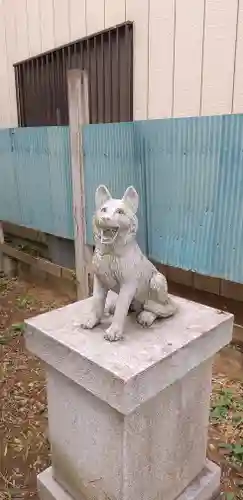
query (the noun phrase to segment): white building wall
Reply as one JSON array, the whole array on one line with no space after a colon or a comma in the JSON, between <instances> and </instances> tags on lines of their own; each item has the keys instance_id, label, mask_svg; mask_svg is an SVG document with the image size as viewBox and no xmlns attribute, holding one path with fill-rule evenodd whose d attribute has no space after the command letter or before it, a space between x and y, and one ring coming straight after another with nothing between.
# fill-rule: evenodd
<instances>
[{"instance_id":1,"label":"white building wall","mask_svg":"<svg viewBox=\"0 0 243 500\"><path fill-rule=\"evenodd\" d=\"M243 0L0 0L0 127L17 126L17 115L13 64L17 62L125 21L134 21L134 119L157 118L175 116L194 116L202 114L236 113L243 112Z\"/></svg>"}]
</instances>

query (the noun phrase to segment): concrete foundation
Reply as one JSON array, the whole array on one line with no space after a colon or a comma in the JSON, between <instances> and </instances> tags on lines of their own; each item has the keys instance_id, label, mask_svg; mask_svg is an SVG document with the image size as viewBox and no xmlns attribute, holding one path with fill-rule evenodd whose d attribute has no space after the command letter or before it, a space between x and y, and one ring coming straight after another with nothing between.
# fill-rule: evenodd
<instances>
[{"instance_id":1,"label":"concrete foundation","mask_svg":"<svg viewBox=\"0 0 243 500\"><path fill-rule=\"evenodd\" d=\"M219 500L219 491L220 469L216 465L211 462L207 461L204 469L192 482L180 496L175 500ZM41 500L72 500L72 498L57 482L53 477L53 469L50 467L38 476L38 489ZM80 497L81 500L86 497Z\"/></svg>"},{"instance_id":2,"label":"concrete foundation","mask_svg":"<svg viewBox=\"0 0 243 500\"><path fill-rule=\"evenodd\" d=\"M39 487L41 499L130 500L152 500L157 499L176 500L209 500L219 493L220 469L206 460L207 433L211 387L212 361L214 354L232 339L233 315L181 299L176 298L179 310L175 317L156 322L151 328L143 330L131 315L127 320L125 340L116 344L110 344L102 338L110 320L105 317L102 324L91 331L83 330L79 327L83 313L90 307L91 299L70 305L27 321L26 342L29 349L46 363L49 423L49 432L52 450L52 468L39 475Z\"/></svg>"},{"instance_id":3,"label":"concrete foundation","mask_svg":"<svg viewBox=\"0 0 243 500\"><path fill-rule=\"evenodd\" d=\"M48 253L49 259L54 263L60 266L65 267L71 269L75 269L75 258L74 241L58 237L51 235L47 235Z\"/></svg>"},{"instance_id":4,"label":"concrete foundation","mask_svg":"<svg viewBox=\"0 0 243 500\"><path fill-rule=\"evenodd\" d=\"M3 254L1 260L1 266L0 270L6 277L11 278L16 277L17 273L17 262L18 261L14 260L8 256Z\"/></svg>"}]
</instances>

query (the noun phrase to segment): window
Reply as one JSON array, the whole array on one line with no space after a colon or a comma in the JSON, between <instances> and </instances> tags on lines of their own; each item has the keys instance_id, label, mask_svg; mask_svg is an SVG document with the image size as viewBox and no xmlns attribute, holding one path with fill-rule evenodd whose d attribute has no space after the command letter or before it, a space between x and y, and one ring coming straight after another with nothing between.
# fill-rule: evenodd
<instances>
[{"instance_id":1,"label":"window","mask_svg":"<svg viewBox=\"0 0 243 500\"><path fill-rule=\"evenodd\" d=\"M89 86L90 123L101 123L127 121L133 120L133 24L129 22L91 36L14 65L15 72L19 126L68 125L67 78L67 70L75 68L86 69L88 74Z\"/></svg>"}]
</instances>

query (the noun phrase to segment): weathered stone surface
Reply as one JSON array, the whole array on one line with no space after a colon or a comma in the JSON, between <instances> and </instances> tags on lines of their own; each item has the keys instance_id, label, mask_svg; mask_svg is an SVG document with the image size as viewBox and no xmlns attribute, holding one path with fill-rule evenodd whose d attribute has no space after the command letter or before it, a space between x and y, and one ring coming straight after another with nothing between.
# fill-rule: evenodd
<instances>
[{"instance_id":1,"label":"weathered stone surface","mask_svg":"<svg viewBox=\"0 0 243 500\"><path fill-rule=\"evenodd\" d=\"M177 500L217 500L218 498L220 486L220 468L215 464L207 460L204 468L201 472L188 487L178 498Z\"/></svg>"},{"instance_id":2,"label":"weathered stone surface","mask_svg":"<svg viewBox=\"0 0 243 500\"><path fill-rule=\"evenodd\" d=\"M94 275L93 293L90 310L84 310L81 322L83 328L92 329L100 323L103 316L108 292L112 291L118 294L114 310L114 316L112 322L105 331L104 338L109 341L117 341L123 338L126 318L130 307L135 305L139 307L139 312L137 316L137 322L147 328L151 326L157 318L166 318L172 316L176 311L176 307L168 293L167 280L148 259L141 251L136 241L136 235L138 227L138 220L136 216L139 203L139 195L133 186L128 187L121 199L113 199L106 186L101 185L96 189L95 199L96 210L93 219L93 232L95 247L92 263Z\"/></svg>"},{"instance_id":3,"label":"weathered stone surface","mask_svg":"<svg viewBox=\"0 0 243 500\"><path fill-rule=\"evenodd\" d=\"M105 330L110 322L110 318L106 318L92 332L78 327L84 310L90 308L90 299L69 305L61 309L50 312L26 321L27 326L26 339L27 348L48 364L96 396L124 414L128 414L142 403L155 396L168 386L181 379L191 370L213 356L220 349L232 339L233 316L196 303L191 302L178 297L174 299L180 311L173 317L156 322L148 329L143 329L131 315L127 319L127 338L117 346L104 342L103 335Z\"/></svg>"},{"instance_id":4,"label":"weathered stone surface","mask_svg":"<svg viewBox=\"0 0 243 500\"><path fill-rule=\"evenodd\" d=\"M219 488L220 471L219 467L211 462L207 461L206 466L203 470L186 489L176 500L218 500L222 497L218 494ZM73 500L71 496L54 480L52 467L43 472L38 477L38 487L40 498L42 500ZM84 498L80 496L80 500L84 500Z\"/></svg>"},{"instance_id":5,"label":"weathered stone surface","mask_svg":"<svg viewBox=\"0 0 243 500\"><path fill-rule=\"evenodd\" d=\"M54 480L53 475L52 467L50 467L38 475L37 482L39 496L41 500L73 500L71 496ZM84 499L79 499L82 500Z\"/></svg>"},{"instance_id":6,"label":"weathered stone surface","mask_svg":"<svg viewBox=\"0 0 243 500\"><path fill-rule=\"evenodd\" d=\"M203 473L205 464L212 367L212 358L217 351L232 339L233 316L180 298L174 298L179 310L176 315L164 321L155 322L150 329L144 330L131 315L127 321L127 335L125 340L117 345L104 342L103 331L111 319L106 318L92 332L80 329L79 325L83 312L90 304L90 299L76 303L27 321L26 343L31 351L45 361L47 366L48 394L49 432L52 449L53 476L75 500L108 500L160 499L173 500L188 491L188 495L181 500L194 499L187 486L197 477L216 477ZM209 500L212 491L201 478L195 500Z\"/></svg>"},{"instance_id":7,"label":"weathered stone surface","mask_svg":"<svg viewBox=\"0 0 243 500\"><path fill-rule=\"evenodd\" d=\"M129 415L124 416L56 371L52 369L48 372L49 429L52 445L52 461L56 479L78 500L82 495L86 498L107 498L132 500L136 498L154 499L160 495L168 500L176 498L201 470L204 465L206 453L208 412L211 384L211 360L208 360L179 380L142 405Z\"/></svg>"}]
</instances>

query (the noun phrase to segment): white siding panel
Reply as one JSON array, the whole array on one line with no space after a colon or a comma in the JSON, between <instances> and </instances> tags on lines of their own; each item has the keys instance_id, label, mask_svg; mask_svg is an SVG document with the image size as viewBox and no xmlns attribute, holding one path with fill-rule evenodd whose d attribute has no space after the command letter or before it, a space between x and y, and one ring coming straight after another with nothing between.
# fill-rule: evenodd
<instances>
[{"instance_id":1,"label":"white siding panel","mask_svg":"<svg viewBox=\"0 0 243 500\"><path fill-rule=\"evenodd\" d=\"M29 42L30 56L35 56L41 52L41 36L40 13L40 4L41 0L27 0L27 18L28 32Z\"/></svg>"},{"instance_id":2,"label":"white siding panel","mask_svg":"<svg viewBox=\"0 0 243 500\"><path fill-rule=\"evenodd\" d=\"M7 56L10 62L14 61L16 57L17 46L16 41L16 33L15 12L15 8L16 0L2 0L3 10L3 15L4 19L6 36L7 48Z\"/></svg>"},{"instance_id":3,"label":"white siding panel","mask_svg":"<svg viewBox=\"0 0 243 500\"><path fill-rule=\"evenodd\" d=\"M1 62L0 67L0 74L1 76L5 75L6 71L7 62L6 41L5 17L3 1L1 0L0 1L0 58Z\"/></svg>"},{"instance_id":4,"label":"white siding panel","mask_svg":"<svg viewBox=\"0 0 243 500\"><path fill-rule=\"evenodd\" d=\"M205 29L204 54L202 100L202 114L222 114L231 112L232 104L234 61L236 34L236 25L238 0L206 0L206 6Z\"/></svg>"},{"instance_id":5,"label":"white siding panel","mask_svg":"<svg viewBox=\"0 0 243 500\"><path fill-rule=\"evenodd\" d=\"M201 77L202 73L202 57L203 37L204 15L204 0L176 0L176 18L175 41L175 58L174 81L174 93L173 116L196 116L200 114Z\"/></svg>"},{"instance_id":6,"label":"white siding panel","mask_svg":"<svg viewBox=\"0 0 243 500\"><path fill-rule=\"evenodd\" d=\"M72 40L76 40L86 36L86 4L85 0L69 0L70 8L69 6L70 12L70 39Z\"/></svg>"},{"instance_id":7,"label":"white siding panel","mask_svg":"<svg viewBox=\"0 0 243 500\"><path fill-rule=\"evenodd\" d=\"M174 0L150 0L149 38L149 91L148 114L148 118L159 118L171 116L173 103L173 76L174 42ZM144 48L144 54L141 58L143 62L144 67L146 67L146 53Z\"/></svg>"},{"instance_id":8,"label":"white siding panel","mask_svg":"<svg viewBox=\"0 0 243 500\"><path fill-rule=\"evenodd\" d=\"M236 50L235 73L234 92L233 101L233 113L243 113L243 0L239 0L239 11L238 20L237 41Z\"/></svg>"},{"instance_id":9,"label":"white siding panel","mask_svg":"<svg viewBox=\"0 0 243 500\"><path fill-rule=\"evenodd\" d=\"M55 46L57 47L64 44L68 43L70 40L70 17L69 4L69 0L54 0L54 28Z\"/></svg>"},{"instance_id":10,"label":"white siding panel","mask_svg":"<svg viewBox=\"0 0 243 500\"><path fill-rule=\"evenodd\" d=\"M15 0L3 0L2 4L3 6L3 17L5 26L6 40L6 52L7 68L8 88L9 98L8 102L0 101L0 107L4 105L8 106L8 120L6 126L17 126L17 114L16 97L15 78L13 66L12 61L14 61L16 52L16 37L15 14Z\"/></svg>"},{"instance_id":11,"label":"white siding panel","mask_svg":"<svg viewBox=\"0 0 243 500\"><path fill-rule=\"evenodd\" d=\"M54 36L54 7L53 0L40 0L40 15L41 33L41 37L42 51L44 52L51 49L55 47Z\"/></svg>"},{"instance_id":12,"label":"white siding panel","mask_svg":"<svg viewBox=\"0 0 243 500\"><path fill-rule=\"evenodd\" d=\"M134 119L139 120L146 119L148 115L148 28L149 8L149 4L148 0L126 0L126 21L134 21L134 97Z\"/></svg>"},{"instance_id":13,"label":"white siding panel","mask_svg":"<svg viewBox=\"0 0 243 500\"><path fill-rule=\"evenodd\" d=\"M28 20L27 19L27 0L15 0L15 12L16 34L16 47L15 62L21 61L21 60L29 58L30 54L29 47Z\"/></svg>"},{"instance_id":14,"label":"white siding panel","mask_svg":"<svg viewBox=\"0 0 243 500\"><path fill-rule=\"evenodd\" d=\"M105 28L107 28L112 27L125 21L126 11L126 1L124 0L105 0Z\"/></svg>"},{"instance_id":15,"label":"white siding panel","mask_svg":"<svg viewBox=\"0 0 243 500\"><path fill-rule=\"evenodd\" d=\"M16 92L15 77L14 70L12 66L8 66L8 92L9 96L8 115L8 121L5 125L9 127L14 127L18 126L17 107Z\"/></svg>"},{"instance_id":16,"label":"white siding panel","mask_svg":"<svg viewBox=\"0 0 243 500\"><path fill-rule=\"evenodd\" d=\"M17 116L15 82L13 64L29 57L52 49L64 44L121 23L126 20L134 22L134 119L158 118L172 116L189 116L201 114L238 113L243 112L243 0L0 0L0 84L1 88L0 101L0 127L13 126L17 124Z\"/></svg>"},{"instance_id":17,"label":"white siding panel","mask_svg":"<svg viewBox=\"0 0 243 500\"><path fill-rule=\"evenodd\" d=\"M4 3L0 2L0 62L1 60L0 69L0 79L1 91L0 96L1 100L0 111L0 127L8 127L10 122L10 99L8 85L8 67L6 45L5 20L3 4Z\"/></svg>"},{"instance_id":18,"label":"white siding panel","mask_svg":"<svg viewBox=\"0 0 243 500\"><path fill-rule=\"evenodd\" d=\"M87 31L87 35L95 33L100 31L104 29L105 25L105 21L104 16L105 7L104 0L86 0L86 15Z\"/></svg>"}]
</instances>

